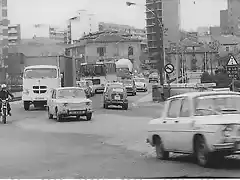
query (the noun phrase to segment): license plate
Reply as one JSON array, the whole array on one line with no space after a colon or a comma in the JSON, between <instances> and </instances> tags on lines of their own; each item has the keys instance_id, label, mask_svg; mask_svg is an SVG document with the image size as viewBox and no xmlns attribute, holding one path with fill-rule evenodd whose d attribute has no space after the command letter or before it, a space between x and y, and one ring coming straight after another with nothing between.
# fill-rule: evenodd
<instances>
[{"instance_id":1,"label":"license plate","mask_svg":"<svg viewBox=\"0 0 240 180\"><path fill-rule=\"evenodd\" d=\"M120 100L120 96L115 96L115 100Z\"/></svg>"},{"instance_id":2,"label":"license plate","mask_svg":"<svg viewBox=\"0 0 240 180\"><path fill-rule=\"evenodd\" d=\"M71 111L70 114L81 114L85 113L85 111Z\"/></svg>"},{"instance_id":3,"label":"license plate","mask_svg":"<svg viewBox=\"0 0 240 180\"><path fill-rule=\"evenodd\" d=\"M37 97L34 99L39 100L44 100L44 98L42 97Z\"/></svg>"}]
</instances>

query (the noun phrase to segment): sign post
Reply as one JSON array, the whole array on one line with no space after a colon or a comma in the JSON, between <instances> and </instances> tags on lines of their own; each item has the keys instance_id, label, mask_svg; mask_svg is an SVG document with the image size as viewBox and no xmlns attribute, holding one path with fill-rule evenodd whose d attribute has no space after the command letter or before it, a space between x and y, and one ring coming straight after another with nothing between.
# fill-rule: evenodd
<instances>
[{"instance_id":1,"label":"sign post","mask_svg":"<svg viewBox=\"0 0 240 180\"><path fill-rule=\"evenodd\" d=\"M234 80L239 79L238 65L239 67L238 63L235 58L231 53L229 56L228 64L227 62L226 69L229 77L232 78L232 84L233 92L235 88L234 84Z\"/></svg>"}]
</instances>

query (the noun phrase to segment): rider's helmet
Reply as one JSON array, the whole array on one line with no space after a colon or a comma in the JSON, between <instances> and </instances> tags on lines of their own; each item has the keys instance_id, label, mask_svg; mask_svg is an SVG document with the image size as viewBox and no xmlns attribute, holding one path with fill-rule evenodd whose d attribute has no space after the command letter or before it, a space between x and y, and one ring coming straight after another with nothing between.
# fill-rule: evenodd
<instances>
[{"instance_id":1,"label":"rider's helmet","mask_svg":"<svg viewBox=\"0 0 240 180\"><path fill-rule=\"evenodd\" d=\"M1 87L2 89L6 89L7 88L6 84L2 84Z\"/></svg>"}]
</instances>

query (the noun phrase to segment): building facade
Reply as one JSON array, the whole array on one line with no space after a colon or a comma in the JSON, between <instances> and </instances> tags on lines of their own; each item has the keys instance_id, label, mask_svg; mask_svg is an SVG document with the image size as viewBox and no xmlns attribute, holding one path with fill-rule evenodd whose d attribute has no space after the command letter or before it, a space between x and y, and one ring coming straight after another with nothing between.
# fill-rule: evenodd
<instances>
[{"instance_id":1,"label":"building facade","mask_svg":"<svg viewBox=\"0 0 240 180\"><path fill-rule=\"evenodd\" d=\"M20 44L21 40L21 31L20 24L11 24L9 25L8 26L8 42L9 46L16 45Z\"/></svg>"},{"instance_id":2,"label":"building facade","mask_svg":"<svg viewBox=\"0 0 240 180\"><path fill-rule=\"evenodd\" d=\"M230 0L226 1L228 2L228 16L229 30L231 34L235 35L240 36L240 10L239 12L240 6L240 1L238 0Z\"/></svg>"},{"instance_id":3,"label":"building facade","mask_svg":"<svg viewBox=\"0 0 240 180\"><path fill-rule=\"evenodd\" d=\"M67 43L67 30L63 29L61 29L54 27L49 27L49 38L52 39L61 41L63 43Z\"/></svg>"},{"instance_id":4,"label":"building facade","mask_svg":"<svg viewBox=\"0 0 240 180\"><path fill-rule=\"evenodd\" d=\"M144 41L144 39L145 41L147 37L146 34L146 30L144 29L139 29L132 26L126 25L117 24L111 23L100 22L98 25L99 32L100 31L117 31L121 33L127 33L132 35L133 37L138 38Z\"/></svg>"},{"instance_id":5,"label":"building facade","mask_svg":"<svg viewBox=\"0 0 240 180\"><path fill-rule=\"evenodd\" d=\"M0 23L1 21L0 28L0 52L1 56L0 63L0 83L3 82L5 82L6 78L6 70L5 61L7 60L8 56L8 26L9 22L8 17L7 0L0 0Z\"/></svg>"},{"instance_id":6,"label":"building facade","mask_svg":"<svg viewBox=\"0 0 240 180\"><path fill-rule=\"evenodd\" d=\"M178 0L170 0L172 1L166 0L146 0L146 18L147 38L148 42L149 54L150 58L153 59L153 55L157 50L157 43L155 35L156 31L155 25L155 16L154 12L153 12L155 8L157 9L157 14L159 21L163 24L164 28L163 38L164 42L164 44L168 45L170 43L178 43L180 40L180 1ZM154 7L155 4L156 7Z\"/></svg>"},{"instance_id":7,"label":"building facade","mask_svg":"<svg viewBox=\"0 0 240 180\"><path fill-rule=\"evenodd\" d=\"M220 22L221 34L228 34L228 29L229 31L228 26L228 10L221 10L220 13Z\"/></svg>"}]
</instances>

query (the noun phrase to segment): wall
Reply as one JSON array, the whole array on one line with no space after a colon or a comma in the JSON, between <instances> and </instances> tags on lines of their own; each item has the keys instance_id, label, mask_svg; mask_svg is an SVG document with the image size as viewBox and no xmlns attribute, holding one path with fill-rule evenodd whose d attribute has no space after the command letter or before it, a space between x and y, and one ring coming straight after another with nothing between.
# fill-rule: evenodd
<instances>
[{"instance_id":1,"label":"wall","mask_svg":"<svg viewBox=\"0 0 240 180\"><path fill-rule=\"evenodd\" d=\"M221 33L224 34L228 32L228 10L221 10L220 13L220 23Z\"/></svg>"},{"instance_id":2,"label":"wall","mask_svg":"<svg viewBox=\"0 0 240 180\"><path fill-rule=\"evenodd\" d=\"M139 60L141 53L141 49L140 42L123 42L115 43L117 42L113 42L109 43L95 43L87 44L85 48L85 58L86 62L95 62L100 59L99 55L97 52L97 48L100 47L106 47L106 53L104 57L106 59L119 59L124 58L128 59L128 47L131 46L133 47L133 54L134 54L132 58L135 60L134 63L134 67L138 67L140 64L140 60Z\"/></svg>"},{"instance_id":3,"label":"wall","mask_svg":"<svg viewBox=\"0 0 240 180\"><path fill-rule=\"evenodd\" d=\"M238 35L239 37L240 33L240 10L239 12L240 6L240 1L238 0L228 0L228 9L229 25L230 31L234 33L234 35Z\"/></svg>"}]
</instances>

